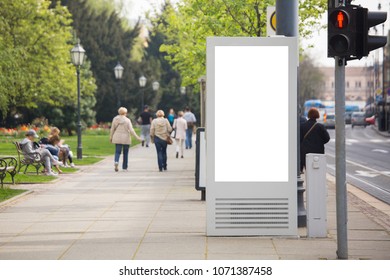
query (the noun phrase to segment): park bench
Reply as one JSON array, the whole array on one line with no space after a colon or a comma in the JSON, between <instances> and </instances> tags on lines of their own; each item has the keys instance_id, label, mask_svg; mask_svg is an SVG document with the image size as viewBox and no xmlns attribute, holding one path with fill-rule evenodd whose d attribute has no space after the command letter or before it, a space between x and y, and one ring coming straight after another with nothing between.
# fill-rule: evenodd
<instances>
[{"instance_id":1,"label":"park bench","mask_svg":"<svg viewBox=\"0 0 390 280\"><path fill-rule=\"evenodd\" d=\"M0 174L1 188L3 188L3 181L5 178L7 174L7 173L11 175L13 185L15 183L14 180L14 176L16 175L17 171L17 162L16 158L12 157L0 157Z\"/></svg>"},{"instance_id":2,"label":"park bench","mask_svg":"<svg viewBox=\"0 0 390 280\"><path fill-rule=\"evenodd\" d=\"M18 159L19 164L17 173L18 172L19 173L22 167L25 166L24 172L22 173L26 174L28 166L33 166L36 171L37 176L39 172L39 170L43 165L43 163L40 154L36 152L26 155L23 151L19 142L13 142L15 146L17 151Z\"/></svg>"}]
</instances>

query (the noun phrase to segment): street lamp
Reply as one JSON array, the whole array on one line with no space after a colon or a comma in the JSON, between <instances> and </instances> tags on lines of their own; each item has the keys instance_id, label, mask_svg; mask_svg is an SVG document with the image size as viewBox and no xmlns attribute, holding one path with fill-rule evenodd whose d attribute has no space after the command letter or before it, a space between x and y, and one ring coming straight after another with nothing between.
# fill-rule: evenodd
<instances>
[{"instance_id":1,"label":"street lamp","mask_svg":"<svg viewBox=\"0 0 390 280\"><path fill-rule=\"evenodd\" d=\"M186 93L186 88L187 87L184 86L180 87L180 91L182 95L185 95Z\"/></svg>"},{"instance_id":2,"label":"street lamp","mask_svg":"<svg viewBox=\"0 0 390 280\"><path fill-rule=\"evenodd\" d=\"M143 76L142 75L139 79L139 84L142 90L142 97L141 112L143 111L144 105L144 88L146 84L147 80L147 78Z\"/></svg>"},{"instance_id":3,"label":"street lamp","mask_svg":"<svg viewBox=\"0 0 390 280\"><path fill-rule=\"evenodd\" d=\"M152 83L153 92L154 91L158 91L160 85L159 82L156 81Z\"/></svg>"},{"instance_id":4,"label":"street lamp","mask_svg":"<svg viewBox=\"0 0 390 280\"><path fill-rule=\"evenodd\" d=\"M114 69L115 78L116 78L118 82L117 83L117 107L119 108L121 106L120 97L120 81L122 78L123 73L124 69L122 65L121 65L119 61Z\"/></svg>"},{"instance_id":5,"label":"street lamp","mask_svg":"<svg viewBox=\"0 0 390 280\"><path fill-rule=\"evenodd\" d=\"M78 39L78 43L74 46L70 52L71 53L71 57L72 63L76 66L77 76L77 96L78 108L77 112L78 112L77 134L78 138L77 155L77 159L82 159L82 153L81 132L81 125L80 104L80 66L83 64L85 56L85 51L81 45L80 46L80 42Z\"/></svg>"}]
</instances>

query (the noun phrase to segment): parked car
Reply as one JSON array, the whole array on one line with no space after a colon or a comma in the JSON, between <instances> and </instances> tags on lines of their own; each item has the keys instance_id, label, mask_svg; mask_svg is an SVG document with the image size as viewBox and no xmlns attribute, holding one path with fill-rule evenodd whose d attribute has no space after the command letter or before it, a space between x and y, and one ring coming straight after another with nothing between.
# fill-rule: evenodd
<instances>
[{"instance_id":1,"label":"parked car","mask_svg":"<svg viewBox=\"0 0 390 280\"><path fill-rule=\"evenodd\" d=\"M351 116L351 121L352 129L355 126L362 126L366 127L367 126L365 114L364 112L353 112Z\"/></svg>"},{"instance_id":2,"label":"parked car","mask_svg":"<svg viewBox=\"0 0 390 280\"><path fill-rule=\"evenodd\" d=\"M345 123L347 124L351 124L352 122L352 114L355 112L359 112L359 106L353 105L346 105L345 108L346 112L345 113Z\"/></svg>"},{"instance_id":3,"label":"parked car","mask_svg":"<svg viewBox=\"0 0 390 280\"><path fill-rule=\"evenodd\" d=\"M335 116L334 112L326 112L328 113L324 114L323 123L323 125L327 128L332 129L330 128L334 129L335 127Z\"/></svg>"},{"instance_id":4,"label":"parked car","mask_svg":"<svg viewBox=\"0 0 390 280\"><path fill-rule=\"evenodd\" d=\"M368 126L369 125L375 125L375 115L374 115L370 117L367 117L365 120Z\"/></svg>"}]
</instances>

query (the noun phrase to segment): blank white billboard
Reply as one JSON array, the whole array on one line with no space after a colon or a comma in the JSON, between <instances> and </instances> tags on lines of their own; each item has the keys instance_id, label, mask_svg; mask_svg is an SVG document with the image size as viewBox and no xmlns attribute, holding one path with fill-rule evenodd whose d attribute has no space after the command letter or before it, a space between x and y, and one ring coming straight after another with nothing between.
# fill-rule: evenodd
<instances>
[{"instance_id":1,"label":"blank white billboard","mask_svg":"<svg viewBox=\"0 0 390 280\"><path fill-rule=\"evenodd\" d=\"M288 46L215 46L215 53L215 181L220 182L234 181L245 182L288 182L288 177L289 151L288 153L289 130L288 121L289 63Z\"/></svg>"},{"instance_id":2,"label":"blank white billboard","mask_svg":"<svg viewBox=\"0 0 390 280\"><path fill-rule=\"evenodd\" d=\"M206 106L206 158L207 236L283 235L295 236L297 232L297 75L298 49L297 38L286 37L264 38L213 37L207 39L207 73Z\"/></svg>"}]
</instances>

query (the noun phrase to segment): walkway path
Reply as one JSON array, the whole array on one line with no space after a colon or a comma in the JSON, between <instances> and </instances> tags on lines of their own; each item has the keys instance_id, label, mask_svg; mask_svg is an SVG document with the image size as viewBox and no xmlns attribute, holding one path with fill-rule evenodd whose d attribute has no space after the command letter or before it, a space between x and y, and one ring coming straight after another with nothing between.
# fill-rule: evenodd
<instances>
[{"instance_id":1,"label":"walkway path","mask_svg":"<svg viewBox=\"0 0 390 280\"><path fill-rule=\"evenodd\" d=\"M305 238L306 230L300 229L300 238L240 237L206 237L206 203L200 200L200 193L194 189L194 149L185 151L185 159L174 159L174 147L169 145L168 156L168 172L158 172L155 150L153 144L150 148L136 147L130 149L129 172L114 172L112 156L93 166L85 168L80 173L62 175L60 180L54 184L32 185L27 187L35 191L11 203L0 206L0 259L194 259L337 259L337 254L334 185L333 178L329 177L328 216L328 238L316 239ZM383 204L351 187L354 194L349 194L349 259L390 259L390 206ZM370 200L370 204L363 202L359 197Z\"/></svg>"}]
</instances>

